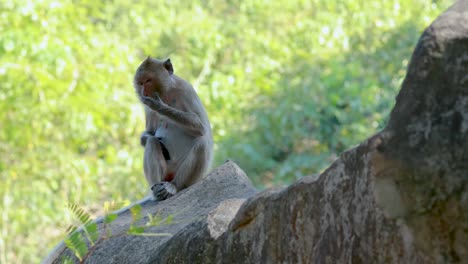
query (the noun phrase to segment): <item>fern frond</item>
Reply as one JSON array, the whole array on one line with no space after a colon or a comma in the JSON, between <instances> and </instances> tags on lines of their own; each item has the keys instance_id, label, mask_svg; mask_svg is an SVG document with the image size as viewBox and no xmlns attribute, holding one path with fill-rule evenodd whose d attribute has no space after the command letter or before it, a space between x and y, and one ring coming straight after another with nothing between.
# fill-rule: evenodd
<instances>
[{"instance_id":1,"label":"fern frond","mask_svg":"<svg viewBox=\"0 0 468 264\"><path fill-rule=\"evenodd\" d=\"M78 205L73 203L69 203L68 202L67 207L75 216L80 222L83 225L85 225L91 222L92 221L91 216L91 215Z\"/></svg>"},{"instance_id":2,"label":"fern frond","mask_svg":"<svg viewBox=\"0 0 468 264\"><path fill-rule=\"evenodd\" d=\"M86 225L85 225L83 229L87 237L91 244L91 245L95 246L93 245L98 241L99 237L99 233L97 224L93 222Z\"/></svg>"},{"instance_id":3,"label":"fern frond","mask_svg":"<svg viewBox=\"0 0 468 264\"><path fill-rule=\"evenodd\" d=\"M68 203L67 207L74 215L79 221L83 227L83 231L91 245L94 245L95 243L99 238L99 234L97 226L97 224L92 222L92 218L91 215L78 205L73 203Z\"/></svg>"},{"instance_id":4,"label":"fern frond","mask_svg":"<svg viewBox=\"0 0 468 264\"><path fill-rule=\"evenodd\" d=\"M65 231L67 235L69 235L75 231L76 231L78 227L76 225L72 224L71 224L67 227L66 231Z\"/></svg>"},{"instance_id":5,"label":"fern frond","mask_svg":"<svg viewBox=\"0 0 468 264\"><path fill-rule=\"evenodd\" d=\"M65 239L64 241L67 247L72 250L77 258L82 262L84 255L85 257L88 252L88 247L85 241L85 240L80 232L74 232Z\"/></svg>"}]
</instances>

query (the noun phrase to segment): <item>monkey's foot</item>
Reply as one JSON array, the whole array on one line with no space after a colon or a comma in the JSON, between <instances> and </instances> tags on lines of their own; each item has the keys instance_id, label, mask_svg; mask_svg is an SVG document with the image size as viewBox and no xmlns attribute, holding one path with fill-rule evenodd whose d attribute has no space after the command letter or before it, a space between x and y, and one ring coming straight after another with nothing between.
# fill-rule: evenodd
<instances>
[{"instance_id":1,"label":"monkey's foot","mask_svg":"<svg viewBox=\"0 0 468 264\"><path fill-rule=\"evenodd\" d=\"M176 194L177 191L176 186L169 182L161 182L153 185L151 188L154 198L159 201L164 200Z\"/></svg>"}]
</instances>

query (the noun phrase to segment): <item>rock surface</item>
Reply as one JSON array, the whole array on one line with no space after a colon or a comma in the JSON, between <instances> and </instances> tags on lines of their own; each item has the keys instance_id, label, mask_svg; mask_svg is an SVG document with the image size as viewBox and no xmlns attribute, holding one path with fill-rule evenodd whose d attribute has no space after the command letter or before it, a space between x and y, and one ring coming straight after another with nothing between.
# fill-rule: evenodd
<instances>
[{"instance_id":1,"label":"rock surface","mask_svg":"<svg viewBox=\"0 0 468 264\"><path fill-rule=\"evenodd\" d=\"M374 153L373 158L376 197L388 217L403 219L412 232L415 246L425 251L436 262L443 263L467 261L468 257L468 1L464 0L458 2L442 15L423 33L412 57L406 77L387 126L376 143L378 151Z\"/></svg>"},{"instance_id":2,"label":"rock surface","mask_svg":"<svg viewBox=\"0 0 468 264\"><path fill-rule=\"evenodd\" d=\"M468 1L459 1L432 24L422 35L412 57L405 80L386 128L356 147L344 153L321 175L306 177L285 188L270 189L257 193L240 169L231 162L224 164L203 181L172 198L159 204L143 203L144 210L148 212L160 211L166 215L173 214L182 222L166 227L153 228L150 232L171 232L171 237L146 237L124 236L108 240L98 247L86 263L364 263L461 263L468 258ZM71 253L63 248L55 250L48 261L59 260L61 255ZM122 215L118 225L123 226L131 220L128 213Z\"/></svg>"},{"instance_id":3,"label":"rock surface","mask_svg":"<svg viewBox=\"0 0 468 264\"><path fill-rule=\"evenodd\" d=\"M200 182L182 191L170 199L160 202L156 202L146 198L138 202L142 207L141 215L145 217L136 223L141 226L149 221L147 215L157 213L161 217L173 216L172 224L146 228L145 232L154 234L163 233L175 234L196 222L203 221L207 223L209 235L216 237L225 231L229 222L233 217L245 199L253 195L257 192L244 172L234 162L228 161L216 169ZM171 238L167 236L148 236L120 235L103 241L98 245L90 256L86 259L85 263L155 263L151 260L156 258L157 249ZM117 219L111 225L112 234L121 234L127 231L132 220L132 216L128 208L120 211ZM62 263L63 257L78 261L74 254L61 242L42 263ZM106 234L102 221L98 221L100 234Z\"/></svg>"}]
</instances>

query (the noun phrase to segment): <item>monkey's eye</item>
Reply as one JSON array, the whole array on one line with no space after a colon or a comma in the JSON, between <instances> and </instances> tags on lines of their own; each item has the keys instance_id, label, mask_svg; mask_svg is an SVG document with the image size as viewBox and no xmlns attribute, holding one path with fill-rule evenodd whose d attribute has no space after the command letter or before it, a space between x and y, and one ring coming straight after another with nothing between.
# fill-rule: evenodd
<instances>
[{"instance_id":1,"label":"monkey's eye","mask_svg":"<svg viewBox=\"0 0 468 264\"><path fill-rule=\"evenodd\" d=\"M152 81L152 79L150 78L146 80L146 83L148 83Z\"/></svg>"},{"instance_id":2,"label":"monkey's eye","mask_svg":"<svg viewBox=\"0 0 468 264\"><path fill-rule=\"evenodd\" d=\"M138 82L138 85L141 85L139 86L143 85L143 82Z\"/></svg>"}]
</instances>

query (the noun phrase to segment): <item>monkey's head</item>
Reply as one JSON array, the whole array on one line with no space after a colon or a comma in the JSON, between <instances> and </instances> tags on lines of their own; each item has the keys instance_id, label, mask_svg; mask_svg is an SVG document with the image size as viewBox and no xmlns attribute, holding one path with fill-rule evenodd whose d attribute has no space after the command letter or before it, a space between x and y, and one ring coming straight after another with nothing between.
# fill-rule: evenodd
<instances>
[{"instance_id":1,"label":"monkey's head","mask_svg":"<svg viewBox=\"0 0 468 264\"><path fill-rule=\"evenodd\" d=\"M152 58L148 56L141 64L138 68L135 74L134 79L134 86L137 93L140 98L143 96L148 96L153 97L154 94L157 93L161 96L165 94L169 88L173 85L174 81L172 77L174 71L170 59L164 60L164 61Z\"/></svg>"}]
</instances>

